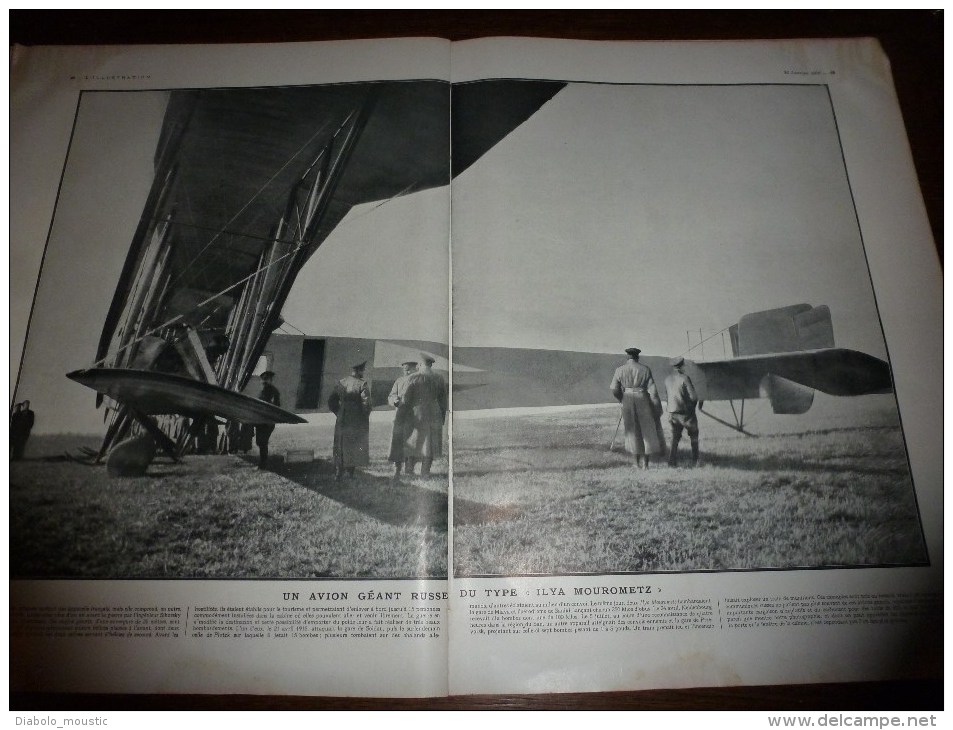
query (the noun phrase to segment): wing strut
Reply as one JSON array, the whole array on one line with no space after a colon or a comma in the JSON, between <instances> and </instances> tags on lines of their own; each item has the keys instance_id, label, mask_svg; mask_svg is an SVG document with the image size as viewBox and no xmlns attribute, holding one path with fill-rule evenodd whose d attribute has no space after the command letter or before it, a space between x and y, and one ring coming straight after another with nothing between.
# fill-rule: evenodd
<instances>
[{"instance_id":1,"label":"wing strut","mask_svg":"<svg viewBox=\"0 0 953 730\"><path fill-rule=\"evenodd\" d=\"M129 413L155 440L157 445L175 462L179 461L176 451L176 445L162 430L154 419L147 415L127 406Z\"/></svg>"},{"instance_id":2,"label":"wing strut","mask_svg":"<svg viewBox=\"0 0 953 730\"><path fill-rule=\"evenodd\" d=\"M740 400L740 412L736 410L734 400L729 400L735 422L733 424L718 417L707 411L705 411L701 403L699 402L698 411L715 421L749 437L757 437L757 435L745 430L744 427L744 409L745 399Z\"/></svg>"}]
</instances>

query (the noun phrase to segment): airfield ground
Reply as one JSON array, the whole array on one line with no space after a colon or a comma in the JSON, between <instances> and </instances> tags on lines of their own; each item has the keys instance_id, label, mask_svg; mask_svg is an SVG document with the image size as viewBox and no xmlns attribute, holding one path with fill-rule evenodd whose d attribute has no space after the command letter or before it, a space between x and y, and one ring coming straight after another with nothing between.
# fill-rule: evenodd
<instances>
[{"instance_id":1,"label":"airfield ground","mask_svg":"<svg viewBox=\"0 0 953 730\"><path fill-rule=\"evenodd\" d=\"M645 472L634 468L631 457L608 448L618 419L618 407L572 409L557 413L512 414L507 418L457 418L454 429L454 572L456 576L642 572L906 564L926 561L915 499L892 395L852 399L818 398L812 411L802 416L774 416L760 401L747 415L757 438L746 437L700 416L702 459L700 467L671 469L662 462ZM689 461L687 437L682 436L681 463ZM492 507L496 517L488 522L480 517ZM722 418L731 413L720 404Z\"/></svg>"},{"instance_id":2,"label":"airfield ground","mask_svg":"<svg viewBox=\"0 0 953 730\"><path fill-rule=\"evenodd\" d=\"M628 455L608 448L618 419L618 407L602 406L540 411L461 412L454 421L454 574L459 575L609 573L926 563L915 499L892 396L819 401L806 416L780 417L749 409L749 423L759 438L749 438L702 418L702 466L695 468L635 470ZM370 467L349 481L335 483L329 463L333 422L325 413L304 426L279 426L272 439L274 471L256 471L254 450L247 456L189 456L178 463L159 457L144 478L108 479L104 469L67 461L63 453L98 444L96 439L65 435L32 437L25 460L11 464L11 576L97 578L355 578L444 577L447 570L447 459L436 462L436 478L391 480L391 465L385 460L390 434L390 413L372 415ZM295 449L314 450L313 463L285 463L284 454Z\"/></svg>"},{"instance_id":3,"label":"airfield ground","mask_svg":"<svg viewBox=\"0 0 953 730\"><path fill-rule=\"evenodd\" d=\"M405 478L397 484L391 481L392 466L385 461L391 428L385 419L373 419L371 437L372 464L353 478L336 483L330 463L333 421L318 417L313 425L279 426L272 437L273 471L257 471L257 450L246 455L186 456L179 464L160 456L142 478L107 478L105 467L69 462L63 452L98 446L97 439L68 436L32 437L24 461L11 464L11 577L153 578L363 578L445 577L447 568L447 499L446 460L435 465L435 479ZM315 461L284 464L287 449L314 449Z\"/></svg>"}]
</instances>

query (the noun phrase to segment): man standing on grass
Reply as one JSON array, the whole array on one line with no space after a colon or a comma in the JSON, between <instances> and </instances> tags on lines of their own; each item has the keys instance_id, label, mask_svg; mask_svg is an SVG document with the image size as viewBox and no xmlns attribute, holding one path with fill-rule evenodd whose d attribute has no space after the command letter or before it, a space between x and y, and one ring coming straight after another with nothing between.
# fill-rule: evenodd
<instances>
[{"instance_id":1,"label":"man standing on grass","mask_svg":"<svg viewBox=\"0 0 953 730\"><path fill-rule=\"evenodd\" d=\"M696 413L698 397L691 379L684 371L684 358L678 357L671 361L674 372L665 379L665 387L667 395L667 409L672 429L672 441L668 464L673 467L677 466L677 449L683 430L687 431L691 442L692 466L696 466L699 458L699 431Z\"/></svg>"},{"instance_id":2,"label":"man standing on grass","mask_svg":"<svg viewBox=\"0 0 953 730\"><path fill-rule=\"evenodd\" d=\"M665 452L664 435L662 431L660 419L662 408L656 385L649 367L639 362L640 349L633 347L625 350L629 357L628 361L616 369L610 385L610 390L622 406L622 420L624 424L624 442L626 451L635 456L637 467L648 469L651 455L659 455Z\"/></svg>"},{"instance_id":3,"label":"man standing on grass","mask_svg":"<svg viewBox=\"0 0 953 730\"><path fill-rule=\"evenodd\" d=\"M329 409L336 415L333 446L333 459L335 467L335 480L341 480L346 472L348 476L353 476L356 466L367 466L369 462L369 415L372 408L368 383L364 378L366 361L352 366L351 373L337 382L328 402Z\"/></svg>"},{"instance_id":4,"label":"man standing on grass","mask_svg":"<svg viewBox=\"0 0 953 730\"><path fill-rule=\"evenodd\" d=\"M400 363L404 374L396 380L388 397L388 403L396 408L394 419L390 451L387 459L395 464L394 480L399 478L405 458L405 444L409 431L412 427L413 413L412 408L404 402L408 384L412 375L417 372L418 366L417 361L410 360Z\"/></svg>"},{"instance_id":5,"label":"man standing on grass","mask_svg":"<svg viewBox=\"0 0 953 730\"><path fill-rule=\"evenodd\" d=\"M431 370L436 359L426 353L421 353L422 366L420 371L409 376L403 401L411 410L411 419L404 446L406 472L412 474L417 461L421 462L421 477L429 477L433 459L442 456L443 428L448 408L446 385L442 377Z\"/></svg>"},{"instance_id":6,"label":"man standing on grass","mask_svg":"<svg viewBox=\"0 0 953 730\"><path fill-rule=\"evenodd\" d=\"M271 435L275 428L275 424L256 424L255 429L255 438L259 451L259 461L258 470L266 469L268 457L268 446ZM261 400L276 406L280 406L280 393L273 383L275 372L268 370L260 374L262 388L258 398Z\"/></svg>"},{"instance_id":7,"label":"man standing on grass","mask_svg":"<svg viewBox=\"0 0 953 730\"><path fill-rule=\"evenodd\" d=\"M26 400L16 405L10 420L11 456L12 460L22 460L25 450L35 419L34 413L30 408L30 401Z\"/></svg>"}]
</instances>

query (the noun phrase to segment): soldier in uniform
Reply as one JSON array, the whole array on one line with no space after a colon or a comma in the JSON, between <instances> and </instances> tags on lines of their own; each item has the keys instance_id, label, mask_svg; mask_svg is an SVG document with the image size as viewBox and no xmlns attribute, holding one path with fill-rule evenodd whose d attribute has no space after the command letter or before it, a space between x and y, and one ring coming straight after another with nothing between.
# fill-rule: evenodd
<instances>
[{"instance_id":1,"label":"soldier in uniform","mask_svg":"<svg viewBox=\"0 0 953 730\"><path fill-rule=\"evenodd\" d=\"M235 420L229 420L227 424L226 437L227 435L227 447L228 453L232 454L240 452L245 455L251 448L254 432L254 426Z\"/></svg>"},{"instance_id":2,"label":"soldier in uniform","mask_svg":"<svg viewBox=\"0 0 953 730\"><path fill-rule=\"evenodd\" d=\"M427 353L421 353L422 366L419 371L408 378L407 387L403 401L411 410L411 420L404 446L406 472L412 475L417 461L421 462L421 477L429 477L433 459L442 455L443 428L448 407L446 385L442 377L431 370L435 359Z\"/></svg>"},{"instance_id":3,"label":"soldier in uniform","mask_svg":"<svg viewBox=\"0 0 953 730\"><path fill-rule=\"evenodd\" d=\"M664 454L665 444L660 419L662 408L657 389L650 368L639 362L640 349L634 347L624 350L630 356L628 361L616 369L609 387L614 396L622 404L622 420L624 424L624 440L626 451L636 456L637 467L648 468L650 456Z\"/></svg>"},{"instance_id":4,"label":"soldier in uniform","mask_svg":"<svg viewBox=\"0 0 953 730\"><path fill-rule=\"evenodd\" d=\"M255 440L259 450L259 460L258 469L262 470L266 468L268 457L268 446L271 435L275 428L275 424L255 424ZM262 388L258 397L261 400L276 406L280 406L280 393L273 383L275 372L268 370L260 374Z\"/></svg>"},{"instance_id":5,"label":"soldier in uniform","mask_svg":"<svg viewBox=\"0 0 953 730\"><path fill-rule=\"evenodd\" d=\"M336 416L333 446L333 459L335 467L335 479L341 480L346 472L351 477L357 466L367 466L369 462L369 415L372 408L368 383L364 378L366 361L353 366L350 375L343 378L336 383L328 403L329 408Z\"/></svg>"},{"instance_id":6,"label":"soldier in uniform","mask_svg":"<svg viewBox=\"0 0 953 730\"><path fill-rule=\"evenodd\" d=\"M11 456L12 460L19 460L23 458L26 446L35 421L35 414L30 408L30 401L27 400L17 404L10 420Z\"/></svg>"},{"instance_id":7,"label":"soldier in uniform","mask_svg":"<svg viewBox=\"0 0 953 730\"><path fill-rule=\"evenodd\" d=\"M388 460L395 464L394 480L398 478L401 472L405 458L404 447L413 416L412 408L404 403L404 398L410 378L418 370L418 363L414 359L400 363L404 374L396 380L388 396L388 403L396 408Z\"/></svg>"},{"instance_id":8,"label":"soldier in uniform","mask_svg":"<svg viewBox=\"0 0 953 730\"><path fill-rule=\"evenodd\" d=\"M687 431L691 442L692 466L697 465L699 457L699 431L696 413L698 397L691 379L684 371L684 358L678 357L671 361L674 372L665 379L665 387L667 395L667 409L672 429L672 441L668 464L673 467L677 466L677 449L683 430Z\"/></svg>"}]
</instances>

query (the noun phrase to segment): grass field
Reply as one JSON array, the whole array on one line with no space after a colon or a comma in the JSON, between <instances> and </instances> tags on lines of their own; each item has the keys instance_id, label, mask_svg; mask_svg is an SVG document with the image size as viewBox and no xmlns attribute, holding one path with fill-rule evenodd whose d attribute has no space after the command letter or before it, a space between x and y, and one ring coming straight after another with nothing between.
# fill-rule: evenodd
<instances>
[{"instance_id":1,"label":"grass field","mask_svg":"<svg viewBox=\"0 0 953 730\"><path fill-rule=\"evenodd\" d=\"M926 561L915 500L892 396L877 397L819 400L806 416L776 416L749 409L749 425L760 437L750 439L702 417L702 466L672 470L660 463L647 471L635 470L628 455L608 448L618 417L617 406L544 411L461 413L454 420L454 570L456 575L606 573L919 564ZM447 576L447 460L436 462L434 479L407 478L393 483L386 456L390 435L390 413L373 413L371 431L372 464L350 481L334 482L329 462L334 421L319 415L308 425L278 427L272 439L273 471L257 472L255 450L247 456L189 456L179 463L159 457L144 478L108 479L104 468L70 462L63 453L99 443L95 436L33 436L24 461L11 464L10 513L11 576L90 578L390 578ZM314 449L314 463L283 463L288 449Z\"/></svg>"},{"instance_id":2,"label":"grass field","mask_svg":"<svg viewBox=\"0 0 953 730\"><path fill-rule=\"evenodd\" d=\"M700 467L671 469L661 463L647 471L636 470L627 454L608 449L618 417L617 407L600 407L536 414L456 418L454 422L454 571L457 576L724 570L741 569L916 564L926 561L912 485L892 396L819 401L806 416L775 416L753 411L756 438L746 437L700 416L702 461ZM683 462L687 461L688 437L682 437Z\"/></svg>"},{"instance_id":3,"label":"grass field","mask_svg":"<svg viewBox=\"0 0 953 730\"><path fill-rule=\"evenodd\" d=\"M11 577L129 578L377 578L446 577L447 565L447 493L446 460L436 462L434 479L405 478L397 484L390 480L391 465L385 461L390 435L390 423L373 415L371 434L372 465L349 480L335 483L329 462L333 427L327 418L310 425L278 427L271 441L274 471L257 471L255 450L247 456L188 456L178 463L159 457L145 477L109 479L103 466L88 466L69 461L63 454L83 446L98 447L97 438L73 436L36 436L31 439L24 461L11 464L10 507ZM288 449L315 449L316 462L306 464L283 464L283 453Z\"/></svg>"}]
</instances>

